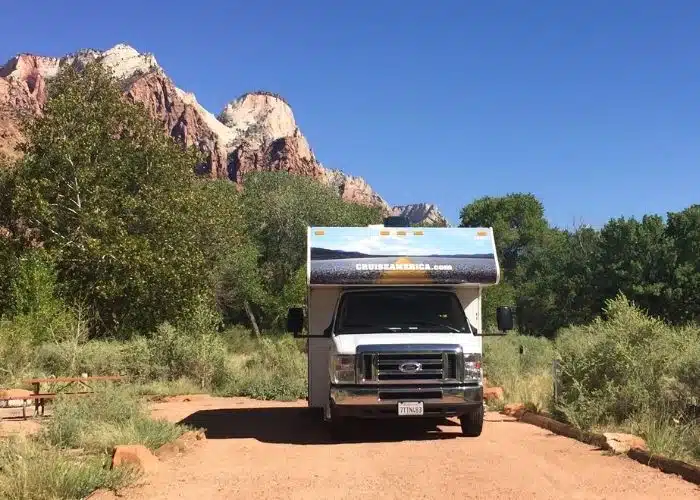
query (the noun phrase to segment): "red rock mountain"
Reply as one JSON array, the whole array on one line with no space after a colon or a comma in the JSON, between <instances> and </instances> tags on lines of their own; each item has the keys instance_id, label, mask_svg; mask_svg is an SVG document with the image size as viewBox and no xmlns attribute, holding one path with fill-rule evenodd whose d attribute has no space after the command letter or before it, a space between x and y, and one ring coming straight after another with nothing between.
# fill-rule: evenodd
<instances>
[{"instance_id":1,"label":"red rock mountain","mask_svg":"<svg viewBox=\"0 0 700 500\"><path fill-rule=\"evenodd\" d=\"M139 52L128 45L119 44L106 51L84 50L60 58L21 54L11 59L0 70L0 152L17 157L16 145L22 141L19 120L22 115L39 116L46 98L46 82L56 75L61 68L68 66L81 67L90 61L98 61L111 69L130 99L143 103L151 115L162 123L165 131L185 145L193 145L206 154L206 162L198 167L198 173L215 178L226 178L241 183L242 176L251 171L285 171L314 178L334 188L344 200L381 207L385 214L404 214L414 222L428 221L442 223L446 220L433 205L420 204L392 207L363 179L324 167L317 159L296 123L291 107L281 96L267 92L247 93L226 105L217 118L198 103L194 95L178 88L159 65L152 54Z\"/></svg>"}]
</instances>

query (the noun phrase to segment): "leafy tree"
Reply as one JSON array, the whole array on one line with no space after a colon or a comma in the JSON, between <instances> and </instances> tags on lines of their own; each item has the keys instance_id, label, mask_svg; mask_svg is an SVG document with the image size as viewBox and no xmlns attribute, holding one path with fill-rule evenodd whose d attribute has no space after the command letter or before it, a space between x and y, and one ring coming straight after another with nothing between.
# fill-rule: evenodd
<instances>
[{"instance_id":1,"label":"leafy tree","mask_svg":"<svg viewBox=\"0 0 700 500\"><path fill-rule=\"evenodd\" d=\"M606 300L613 298L620 292L652 315L663 315L666 303L666 288L669 282L673 242L667 237L663 219L659 216L646 215L640 220L619 218L610 220L601 230L597 256L597 268L595 277L597 310L602 310Z\"/></svg>"},{"instance_id":2,"label":"leafy tree","mask_svg":"<svg viewBox=\"0 0 700 500\"><path fill-rule=\"evenodd\" d=\"M94 335L117 331L152 330L159 323L188 313L200 291L207 285L206 261L197 229L200 219L193 167L199 158L190 150L185 150L162 132L160 125L151 119L144 108L125 99L117 83L103 66L93 62L80 71L70 68L63 70L51 84L43 116L27 125L23 162L18 172L15 211L39 232L45 247L55 261L62 293L72 301L78 300L89 304L95 316L91 326Z\"/></svg>"},{"instance_id":3,"label":"leafy tree","mask_svg":"<svg viewBox=\"0 0 700 500\"><path fill-rule=\"evenodd\" d=\"M16 238L13 233L14 225L12 203L14 194L15 174L8 159L0 156L0 318L12 308L12 301L11 284L17 268L17 255L19 251Z\"/></svg>"},{"instance_id":4,"label":"leafy tree","mask_svg":"<svg viewBox=\"0 0 700 500\"><path fill-rule=\"evenodd\" d=\"M496 325L495 308L499 305L505 305L514 303L518 295L517 269L519 262L541 243L548 228L548 224L544 217L544 209L540 201L531 194L514 193L501 197L492 197L488 196L480 198L462 208L460 215L461 220L460 227L493 227L497 253L502 274L501 284L485 289L483 293L483 318L484 328L492 328Z\"/></svg>"},{"instance_id":5,"label":"leafy tree","mask_svg":"<svg viewBox=\"0 0 700 500\"><path fill-rule=\"evenodd\" d=\"M245 312L251 323L256 315L262 316L260 328L280 326L288 305L298 302L304 297L307 233L307 226L361 226L382 222L380 209L345 202L330 188L310 178L281 172L254 172L245 177L241 203L241 208L246 231L251 247L245 242L238 251L236 259L224 275L220 289L220 295L227 304L237 303L242 307L250 306Z\"/></svg>"},{"instance_id":6,"label":"leafy tree","mask_svg":"<svg viewBox=\"0 0 700 500\"><path fill-rule=\"evenodd\" d=\"M594 308L593 300L597 296L593 281L598 234L593 228L585 227L574 231L554 229L548 230L542 244L533 249L521 263L518 269L518 290L516 302L518 307L518 326L521 333L553 337L557 330L566 325L585 323L592 320Z\"/></svg>"},{"instance_id":7,"label":"leafy tree","mask_svg":"<svg viewBox=\"0 0 700 500\"><path fill-rule=\"evenodd\" d=\"M677 323L700 322L700 257L700 205L695 204L680 212L674 213L669 213L665 233L666 240L673 243L673 250L669 259L669 284L665 298L667 303L666 314L669 320Z\"/></svg>"},{"instance_id":8,"label":"leafy tree","mask_svg":"<svg viewBox=\"0 0 700 500\"><path fill-rule=\"evenodd\" d=\"M544 216L544 209L542 203L532 194L515 193L500 197L483 197L462 208L460 214L461 222L460 227L493 227L499 261L507 278L515 270L520 258L527 254L528 250L541 242L544 234L548 228L548 224Z\"/></svg>"},{"instance_id":9,"label":"leafy tree","mask_svg":"<svg viewBox=\"0 0 700 500\"><path fill-rule=\"evenodd\" d=\"M249 241L239 243L229 251L229 257L224 263L217 285L217 301L220 308L224 313L224 319L230 322L234 322L244 316L257 336L260 337L260 327L256 318L254 307L259 308L270 302L270 298L263 284L259 267L259 252L255 245Z\"/></svg>"},{"instance_id":10,"label":"leafy tree","mask_svg":"<svg viewBox=\"0 0 700 500\"><path fill-rule=\"evenodd\" d=\"M235 251L237 246L245 246L245 241L247 237L245 222L243 218L241 197L236 184L226 180L202 179L193 186L199 209L199 222L194 229L197 233L197 239L203 243L201 247L206 261L206 266L213 290L221 273L231 262L231 253Z\"/></svg>"}]
</instances>

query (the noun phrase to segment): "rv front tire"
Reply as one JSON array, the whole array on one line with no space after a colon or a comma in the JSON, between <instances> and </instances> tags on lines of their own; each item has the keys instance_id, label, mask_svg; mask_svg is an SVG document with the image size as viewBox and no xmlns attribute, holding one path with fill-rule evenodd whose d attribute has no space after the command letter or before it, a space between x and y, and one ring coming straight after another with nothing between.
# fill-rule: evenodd
<instances>
[{"instance_id":1,"label":"rv front tire","mask_svg":"<svg viewBox=\"0 0 700 500\"><path fill-rule=\"evenodd\" d=\"M480 407L465 414L460 417L460 422L463 435L469 437L477 437L481 435L483 427L484 413L484 407L480 405Z\"/></svg>"}]
</instances>

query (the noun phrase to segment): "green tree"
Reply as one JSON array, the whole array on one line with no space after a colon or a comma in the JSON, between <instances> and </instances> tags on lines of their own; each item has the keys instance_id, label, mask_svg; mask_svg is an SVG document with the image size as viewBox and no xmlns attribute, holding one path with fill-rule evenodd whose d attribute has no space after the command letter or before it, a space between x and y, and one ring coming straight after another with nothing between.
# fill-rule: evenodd
<instances>
[{"instance_id":1,"label":"green tree","mask_svg":"<svg viewBox=\"0 0 700 500\"><path fill-rule=\"evenodd\" d=\"M506 276L515 271L519 259L526 254L528 250L541 243L544 234L548 228L548 224L544 216L544 209L542 203L532 194L515 193L499 197L483 197L463 207L460 213L461 222L460 227L493 227L500 266Z\"/></svg>"},{"instance_id":2,"label":"green tree","mask_svg":"<svg viewBox=\"0 0 700 500\"><path fill-rule=\"evenodd\" d=\"M541 244L532 250L521 262L518 269L518 296L516 300L518 308L518 326L521 333L553 337L560 328L564 326L589 322L594 317L597 293L593 282L596 263L596 255L598 240L598 232L588 226L573 231L554 229L548 230Z\"/></svg>"},{"instance_id":3,"label":"green tree","mask_svg":"<svg viewBox=\"0 0 700 500\"><path fill-rule=\"evenodd\" d=\"M245 177L241 203L241 209L250 247L244 244L240 248L237 260L231 264L236 267L225 272L219 295L231 304L236 303L241 307L250 306L246 314L253 323L251 316L261 316L260 328L273 328L281 326L287 306L304 299L307 232L307 226L361 226L382 222L380 209L345 202L330 188L311 178L280 172L254 172Z\"/></svg>"},{"instance_id":4,"label":"green tree","mask_svg":"<svg viewBox=\"0 0 700 500\"><path fill-rule=\"evenodd\" d=\"M0 318L12 308L12 298L11 285L17 269L17 257L19 250L16 238L14 234L13 203L15 176L14 169L12 169L9 160L0 156Z\"/></svg>"},{"instance_id":5,"label":"green tree","mask_svg":"<svg viewBox=\"0 0 700 500\"><path fill-rule=\"evenodd\" d=\"M602 228L596 257L597 265L595 279L597 310L602 310L606 301L613 298L620 292L649 313L653 315L664 315L667 303L666 294L671 275L671 264L673 257L673 240L667 237L664 221L659 215L645 215L641 220L620 218L611 220Z\"/></svg>"},{"instance_id":6,"label":"green tree","mask_svg":"<svg viewBox=\"0 0 700 500\"><path fill-rule=\"evenodd\" d=\"M672 243L673 250L670 254L668 262L669 269L668 276L669 283L665 298L666 302L664 309L669 320L675 323L700 322L700 257L700 205L695 204L680 212L668 214L665 235L667 241Z\"/></svg>"},{"instance_id":7,"label":"green tree","mask_svg":"<svg viewBox=\"0 0 700 500\"><path fill-rule=\"evenodd\" d=\"M217 302L220 308L224 313L224 319L229 322L236 322L243 316L249 323L255 334L259 337L261 333L259 324L255 313L271 301L263 284L259 267L259 252L255 245L249 241L239 243L230 249L227 259L224 263L217 285Z\"/></svg>"},{"instance_id":8,"label":"green tree","mask_svg":"<svg viewBox=\"0 0 700 500\"><path fill-rule=\"evenodd\" d=\"M493 227L497 253L502 274L501 284L485 289L483 293L483 318L484 328L492 328L496 325L495 308L499 305L513 304L519 295L517 279L518 275L516 271L520 262L530 253L542 243L549 226L544 216L544 208L540 201L532 194L513 193L500 197L482 197L463 207L460 213L460 227Z\"/></svg>"},{"instance_id":9,"label":"green tree","mask_svg":"<svg viewBox=\"0 0 700 500\"><path fill-rule=\"evenodd\" d=\"M72 302L80 301L91 307L94 317L91 327L93 334L119 331L152 330L159 323L188 313L207 282L206 261L197 229L200 219L193 167L198 159L193 150L185 150L162 132L160 125L151 119L144 108L125 99L119 86L103 66L92 62L80 71L70 68L63 70L51 84L43 116L27 126L23 161L18 172L15 211L33 228L37 230L45 247L55 261L62 293Z\"/></svg>"}]
</instances>

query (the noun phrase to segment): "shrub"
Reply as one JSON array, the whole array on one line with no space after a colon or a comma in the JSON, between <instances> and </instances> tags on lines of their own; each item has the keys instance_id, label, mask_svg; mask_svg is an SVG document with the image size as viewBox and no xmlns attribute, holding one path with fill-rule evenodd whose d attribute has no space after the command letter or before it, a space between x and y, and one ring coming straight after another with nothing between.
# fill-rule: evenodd
<instances>
[{"instance_id":1,"label":"shrub","mask_svg":"<svg viewBox=\"0 0 700 500\"><path fill-rule=\"evenodd\" d=\"M109 456L103 455L71 456L57 449L26 437L14 436L0 441L0 498L19 500L38 500L77 499L84 498L98 488L117 489L132 479L133 472L125 468L108 469Z\"/></svg>"},{"instance_id":2,"label":"shrub","mask_svg":"<svg viewBox=\"0 0 700 500\"><path fill-rule=\"evenodd\" d=\"M222 395L233 396L245 396L260 399L294 400L306 397L307 393L307 364L306 357L299 349L293 338L285 336L277 339L264 337L260 340L258 350L240 367L234 370L230 382L219 391Z\"/></svg>"},{"instance_id":3,"label":"shrub","mask_svg":"<svg viewBox=\"0 0 700 500\"><path fill-rule=\"evenodd\" d=\"M31 371L31 367L33 359L32 340L32 332L26 325L16 322L4 319L0 319L0 361L0 383L14 385Z\"/></svg>"},{"instance_id":4,"label":"shrub","mask_svg":"<svg viewBox=\"0 0 700 500\"><path fill-rule=\"evenodd\" d=\"M185 332L167 323L159 326L151 338L138 337L127 341L105 340L94 340L83 343L64 342L44 344L37 351L35 364L38 369L46 374L73 376L83 372L92 375L110 375L121 374L129 377L131 382L144 383L155 380L174 381L185 378L191 379L200 389L208 389L224 383L228 377L226 340L216 332L201 333L195 332Z\"/></svg>"},{"instance_id":5,"label":"shrub","mask_svg":"<svg viewBox=\"0 0 700 500\"><path fill-rule=\"evenodd\" d=\"M251 354L257 350L259 343L252 331L244 327L236 325L226 329L221 335L225 342L229 351L229 352L239 354Z\"/></svg>"},{"instance_id":6,"label":"shrub","mask_svg":"<svg viewBox=\"0 0 700 500\"><path fill-rule=\"evenodd\" d=\"M79 448L95 452L109 452L116 444L141 444L153 449L173 440L183 433L184 428L166 421L151 419L145 407L135 394L126 390L110 388L78 398L67 396L57 398L52 419L50 419L42 433L42 438L51 445L61 448Z\"/></svg>"},{"instance_id":7,"label":"shrub","mask_svg":"<svg viewBox=\"0 0 700 500\"><path fill-rule=\"evenodd\" d=\"M572 327L563 330L556 342L556 351L561 363L561 400L557 408L568 421L582 428L620 426L637 429L649 441L650 446L664 446L662 450L654 450L666 454L697 453L697 444L691 445L692 429L697 427L697 410L700 397L700 329L687 327L682 329L672 327L659 320L646 315L620 294L606 303L605 318L597 318L591 325Z\"/></svg>"},{"instance_id":8,"label":"shrub","mask_svg":"<svg viewBox=\"0 0 700 500\"><path fill-rule=\"evenodd\" d=\"M484 342L484 374L490 384L504 387L505 402L522 402L533 406L539 410L549 409L553 392L552 367L552 361L554 357L554 351L552 342L544 338L519 335L515 333L510 333L502 337L485 337ZM523 349L523 355L518 352L521 345Z\"/></svg>"},{"instance_id":9,"label":"shrub","mask_svg":"<svg viewBox=\"0 0 700 500\"><path fill-rule=\"evenodd\" d=\"M152 365L157 372L156 376L170 380L174 380L185 376L191 378L199 384L202 389L218 385L224 382L228 375L226 368L227 364L227 352L225 342L217 333L182 334L172 325L164 324L159 326L156 333L149 341Z\"/></svg>"}]
</instances>

